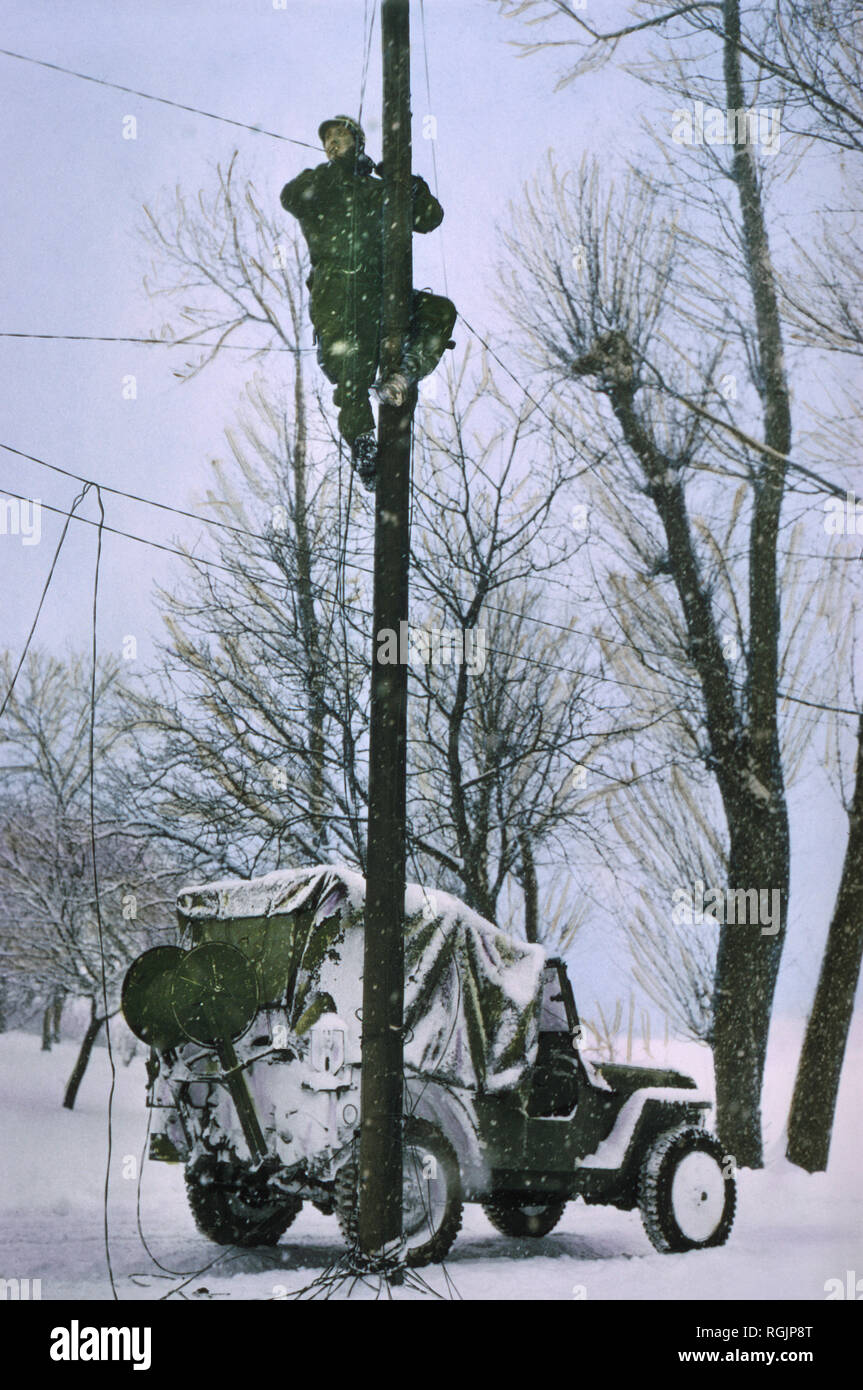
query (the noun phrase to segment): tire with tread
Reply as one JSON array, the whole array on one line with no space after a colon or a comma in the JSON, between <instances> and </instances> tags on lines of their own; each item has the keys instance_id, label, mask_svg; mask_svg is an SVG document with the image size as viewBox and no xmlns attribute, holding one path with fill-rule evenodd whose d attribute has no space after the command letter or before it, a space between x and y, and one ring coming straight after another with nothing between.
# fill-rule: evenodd
<instances>
[{"instance_id":1,"label":"tire with tread","mask_svg":"<svg viewBox=\"0 0 863 1390\"><path fill-rule=\"evenodd\" d=\"M490 1223L503 1235L516 1238L540 1238L549 1234L558 1225L566 1206L566 1201L530 1203L505 1193L496 1193L481 1204Z\"/></svg>"},{"instance_id":2,"label":"tire with tread","mask_svg":"<svg viewBox=\"0 0 863 1390\"><path fill-rule=\"evenodd\" d=\"M727 1239L733 1223L736 1205L736 1184L733 1176L725 1173L727 1159L718 1138L699 1126L681 1126L658 1136L643 1161L638 1184L638 1203L645 1231L654 1247L662 1253L675 1253L723 1245ZM717 1165L718 1177L707 1168L716 1206L716 1223L702 1236L694 1236L682 1228L675 1213L673 1185L676 1173L684 1160L697 1153L706 1154ZM705 1190L701 1198L706 1204L709 1194ZM699 1199L696 1191L693 1196L696 1206ZM721 1207L717 1199L721 1190Z\"/></svg>"},{"instance_id":3,"label":"tire with tread","mask_svg":"<svg viewBox=\"0 0 863 1390\"><path fill-rule=\"evenodd\" d=\"M404 1123L404 1150L414 1147L434 1159L438 1175L442 1173L445 1184L445 1207L437 1227L423 1244L406 1248L405 1263L408 1267L417 1268L444 1260L457 1236L462 1224L463 1206L458 1160L453 1147L437 1127L424 1120L409 1116ZM358 1213L359 1167L355 1150L337 1173L335 1185L335 1209L342 1235L349 1248L354 1248L358 1239Z\"/></svg>"},{"instance_id":4,"label":"tire with tread","mask_svg":"<svg viewBox=\"0 0 863 1390\"><path fill-rule=\"evenodd\" d=\"M288 1194L276 1194L267 1188L266 1179L237 1164L205 1154L187 1165L185 1175L188 1200L198 1231L217 1244L251 1247L276 1245L303 1207L302 1198Z\"/></svg>"}]
</instances>

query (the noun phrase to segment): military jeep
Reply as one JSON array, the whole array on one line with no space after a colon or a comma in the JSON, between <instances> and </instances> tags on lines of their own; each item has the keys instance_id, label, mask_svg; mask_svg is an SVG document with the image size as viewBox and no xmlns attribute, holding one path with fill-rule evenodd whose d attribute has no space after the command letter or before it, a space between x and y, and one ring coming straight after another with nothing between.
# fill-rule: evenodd
<instances>
[{"instance_id":1,"label":"military jeep","mask_svg":"<svg viewBox=\"0 0 863 1390\"><path fill-rule=\"evenodd\" d=\"M679 1072L608 1063L595 1065L583 1053L581 1027L564 962L488 923L450 895L411 885L406 893L403 1238L405 1263L416 1266L443 1259L459 1232L464 1202L479 1202L497 1230L510 1237L540 1238L554 1229L570 1199L640 1210L647 1236L658 1250L675 1253L724 1243L736 1209L732 1164L704 1123L711 1103ZM189 888L177 898L182 944L149 950L131 965L124 984L122 1009L133 1032L150 1046L147 1099L152 1111L150 1158L184 1163L189 1205L200 1230L215 1242L245 1246L276 1244L307 1201L335 1216L349 1245L356 1239L358 1196L357 1152L362 1100L362 993L364 880L348 869L326 865Z\"/></svg>"}]
</instances>

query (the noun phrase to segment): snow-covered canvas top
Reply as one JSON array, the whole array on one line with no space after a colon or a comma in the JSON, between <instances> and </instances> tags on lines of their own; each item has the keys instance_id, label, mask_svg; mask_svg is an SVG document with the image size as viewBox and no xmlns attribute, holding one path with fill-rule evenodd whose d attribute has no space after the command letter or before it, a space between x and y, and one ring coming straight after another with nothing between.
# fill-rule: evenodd
<instances>
[{"instance_id":1,"label":"snow-covered canvas top","mask_svg":"<svg viewBox=\"0 0 863 1390\"><path fill-rule=\"evenodd\" d=\"M361 909L365 899L365 882L361 875L343 865L313 865L284 870L278 870L257 878L247 879L230 878L185 888L177 895L178 913L181 920L214 919L226 920L249 917L267 917L292 913L298 910L315 894L323 906L330 893L320 893L324 886L342 890L338 895L343 902L345 888L352 908Z\"/></svg>"},{"instance_id":2,"label":"snow-covered canvas top","mask_svg":"<svg viewBox=\"0 0 863 1390\"><path fill-rule=\"evenodd\" d=\"M405 985L405 1067L450 1083L488 1092L516 1088L535 1061L544 949L503 933L452 895L411 883L406 890ZM349 1022L361 1006L361 955L349 941L361 933L366 882L360 874L342 865L318 865L274 872L252 880L229 879L185 888L177 897L181 924L281 918L302 912L306 927L296 945L290 971L296 987L288 1008L294 1025L315 993L333 985L339 1011Z\"/></svg>"}]
</instances>

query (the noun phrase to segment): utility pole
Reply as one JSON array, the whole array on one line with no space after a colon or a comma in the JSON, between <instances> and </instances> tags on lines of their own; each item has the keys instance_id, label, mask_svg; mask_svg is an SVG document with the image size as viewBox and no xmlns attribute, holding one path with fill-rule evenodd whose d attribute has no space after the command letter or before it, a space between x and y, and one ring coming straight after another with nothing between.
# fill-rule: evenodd
<instances>
[{"instance_id":1,"label":"utility pole","mask_svg":"<svg viewBox=\"0 0 863 1390\"><path fill-rule=\"evenodd\" d=\"M362 1032L362 1112L360 1146L359 1244L365 1254L374 1255L402 1236L403 1009L404 995L404 906L406 867L406 784L407 666L400 663L378 665L379 633L390 629L398 640L408 619L408 582L410 539L410 447L416 394L413 390L405 407L380 406L376 497L369 795ZM412 227L410 69L410 0L383 0L381 11L383 59L383 254L381 374L384 379L399 367L409 323L412 291Z\"/></svg>"}]
</instances>

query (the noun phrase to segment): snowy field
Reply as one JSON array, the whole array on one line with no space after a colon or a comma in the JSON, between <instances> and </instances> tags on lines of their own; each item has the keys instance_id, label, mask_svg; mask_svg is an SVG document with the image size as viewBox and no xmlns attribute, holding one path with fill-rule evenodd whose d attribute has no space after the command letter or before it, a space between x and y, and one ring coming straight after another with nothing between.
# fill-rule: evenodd
<instances>
[{"instance_id":1,"label":"snowy field","mask_svg":"<svg viewBox=\"0 0 863 1390\"><path fill-rule=\"evenodd\" d=\"M466 1206L464 1226L445 1266L421 1271L428 1284L443 1296L475 1300L750 1299L825 1300L825 1281L863 1270L863 1200L861 1196L861 1041L859 1027L843 1079L830 1173L809 1177L783 1161L782 1117L786 1113L798 1038L787 1036L771 1048L766 1127L769 1163L763 1172L741 1174L737 1221L726 1248L672 1256L655 1254L636 1214L571 1202L557 1231L540 1241L506 1239L495 1232L478 1206ZM62 1090L76 1054L76 1043L65 1042L43 1055L37 1037L18 1032L0 1035L0 1277L40 1279L43 1300L110 1298L102 1230L109 1074L106 1049L97 1048L73 1113L61 1109ZM137 1228L137 1172L146 1126L143 1061L137 1057L127 1068L118 1060L109 1209L111 1254L119 1297L127 1301L165 1298L263 1300L288 1297L318 1277L343 1251L335 1217L323 1217L308 1203L278 1248L251 1252L216 1247L198 1235L187 1207L180 1166L146 1163L141 1192L141 1225L151 1252L170 1273L160 1269L144 1248ZM706 1084L704 1049L678 1047L670 1059ZM420 1297L415 1291L395 1289L394 1298ZM374 1297L373 1290L354 1289L353 1297Z\"/></svg>"}]
</instances>

